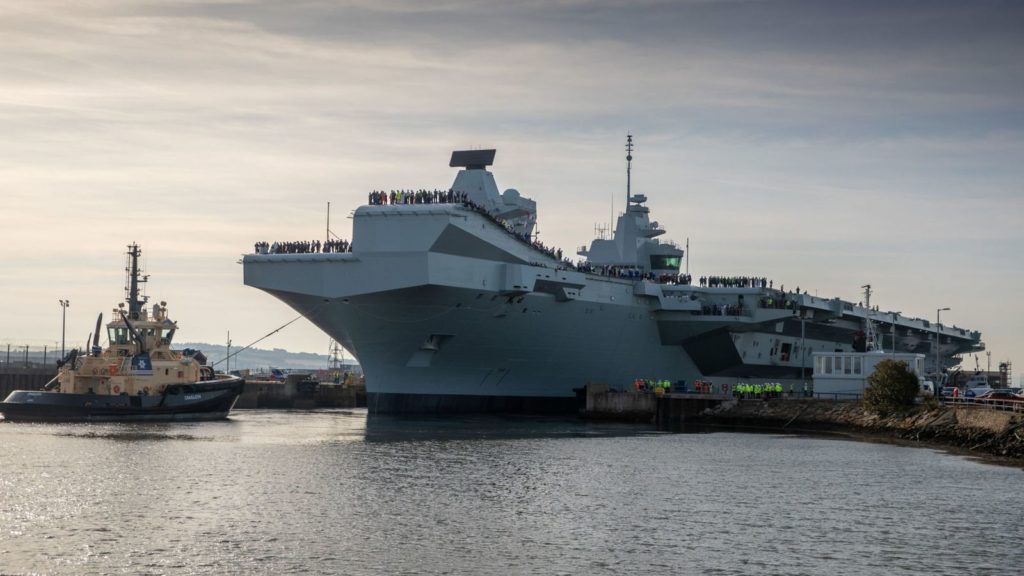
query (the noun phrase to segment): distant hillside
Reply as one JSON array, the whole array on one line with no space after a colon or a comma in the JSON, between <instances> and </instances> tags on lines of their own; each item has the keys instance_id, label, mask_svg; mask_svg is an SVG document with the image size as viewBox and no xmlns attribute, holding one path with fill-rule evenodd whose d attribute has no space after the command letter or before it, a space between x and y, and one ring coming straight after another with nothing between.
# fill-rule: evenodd
<instances>
[{"instance_id":1,"label":"distant hillside","mask_svg":"<svg viewBox=\"0 0 1024 576\"><path fill-rule=\"evenodd\" d=\"M232 356L230 362L231 370L239 369L266 370L272 367L293 370L306 370L325 369L330 367L330 357L325 354L321 354L302 352L289 352L281 348L270 349L250 348L236 354L238 348L232 347ZM223 360L227 352L226 347L222 344L197 343L189 342L180 343L176 342L172 348L179 350L186 348L191 348L200 350L207 356L209 365L217 363L216 368L220 370L225 368L226 364ZM355 364L353 358L346 354L342 360L343 364Z\"/></svg>"}]
</instances>

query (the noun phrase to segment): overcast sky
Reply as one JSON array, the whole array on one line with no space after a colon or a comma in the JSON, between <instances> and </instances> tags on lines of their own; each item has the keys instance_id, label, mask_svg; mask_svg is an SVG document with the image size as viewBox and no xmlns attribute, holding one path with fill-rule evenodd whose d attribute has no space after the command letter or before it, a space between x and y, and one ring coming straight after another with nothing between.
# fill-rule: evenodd
<instances>
[{"instance_id":1,"label":"overcast sky","mask_svg":"<svg viewBox=\"0 0 1024 576\"><path fill-rule=\"evenodd\" d=\"M495 147L497 183L538 201L540 239L569 253L592 239L595 226L624 208L624 135L635 134L634 187L648 196L652 215L680 245L690 238L693 275L764 275L779 284L858 301L861 284L872 283L880 308L934 320L936 308L949 306L942 322L982 331L995 365L1008 358L1024 373L1024 316L1018 296L1024 279L1024 5L1018 2L691 0L665 2L562 0L511 2L492 0L306 2L0 1L0 343L40 345L60 343L60 298L69 298L68 338L78 344L122 297L125 246L134 240L143 246L153 299L167 300L184 340L249 343L296 316L275 298L243 285L239 257L257 241L323 238L329 201L334 232L350 237L349 213L375 188L446 188L456 174L446 163L453 148ZM260 345L326 353L329 338L303 319Z\"/></svg>"}]
</instances>

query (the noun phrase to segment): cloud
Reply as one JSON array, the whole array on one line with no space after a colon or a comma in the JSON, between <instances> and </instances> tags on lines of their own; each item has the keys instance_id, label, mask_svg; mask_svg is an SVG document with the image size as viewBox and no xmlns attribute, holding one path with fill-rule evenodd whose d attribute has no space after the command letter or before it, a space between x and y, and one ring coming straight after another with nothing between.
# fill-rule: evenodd
<instances>
[{"instance_id":1,"label":"cloud","mask_svg":"<svg viewBox=\"0 0 1024 576\"><path fill-rule=\"evenodd\" d=\"M76 309L104 309L119 292L121 247L134 239L144 244L190 330L189 339L218 338L223 330L191 311L196 274L208 275L203 313L223 312L217 323L264 334L257 310L267 311L267 324L291 315L265 294L243 288L235 259L255 241L320 237L330 200L335 230L347 235L346 215L373 188L445 187L453 178L446 156L454 147L497 146L497 181L539 201L542 238L569 251L592 237L595 223L622 209L624 132L633 129L638 141L633 184L650 195L654 216L677 242L694 239L694 263L704 273L758 273L853 298L865 275L894 279L888 293L909 314L925 280L982 329L995 334L994 349L1021 348L1003 316L968 316L981 284L1019 285L1022 272L1024 114L1024 10L1017 3L736 1L730 2L495 1L207 2L35 2L0 6L0 188L0 244L32 248L9 259L0 314L17 334L38 330L30 310L75 289ZM311 327L286 347L322 350L326 339ZM70 279L57 289L40 268Z\"/></svg>"}]
</instances>

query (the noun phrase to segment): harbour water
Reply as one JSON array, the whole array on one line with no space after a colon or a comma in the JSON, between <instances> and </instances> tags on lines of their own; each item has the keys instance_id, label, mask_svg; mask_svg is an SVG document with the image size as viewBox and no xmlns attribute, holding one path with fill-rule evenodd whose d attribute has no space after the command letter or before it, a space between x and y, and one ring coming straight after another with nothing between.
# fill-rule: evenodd
<instances>
[{"instance_id":1,"label":"harbour water","mask_svg":"<svg viewBox=\"0 0 1024 576\"><path fill-rule=\"evenodd\" d=\"M631 426L533 418L368 419L364 411L238 411L227 422L155 425L78 425L0 423L0 574L825 574L1020 574L1024 559L1024 470L985 463L935 450L823 437L738 433L663 434Z\"/></svg>"}]
</instances>

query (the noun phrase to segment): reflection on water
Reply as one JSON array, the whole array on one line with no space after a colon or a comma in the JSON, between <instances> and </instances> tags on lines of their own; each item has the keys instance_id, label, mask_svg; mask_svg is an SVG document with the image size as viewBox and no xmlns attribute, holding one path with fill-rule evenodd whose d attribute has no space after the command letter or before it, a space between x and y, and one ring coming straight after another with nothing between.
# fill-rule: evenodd
<instances>
[{"instance_id":1,"label":"reflection on water","mask_svg":"<svg viewBox=\"0 0 1024 576\"><path fill-rule=\"evenodd\" d=\"M503 439L542 439L631 436L655 433L646 427L610 422L590 422L560 417L516 415L466 415L461 417L368 415L365 420L365 441L372 442L431 441L450 440L470 440L481 441Z\"/></svg>"},{"instance_id":2,"label":"reflection on water","mask_svg":"<svg viewBox=\"0 0 1024 576\"><path fill-rule=\"evenodd\" d=\"M550 418L504 417L424 418L367 417L364 411L273 412L240 410L227 422L144 425L0 424L0 573L97 574L122 573L308 573L611 574L1017 574L1024 561L1020 545L1024 534L1024 472L930 450L820 438L737 433L663 434L632 426Z\"/></svg>"}]
</instances>

